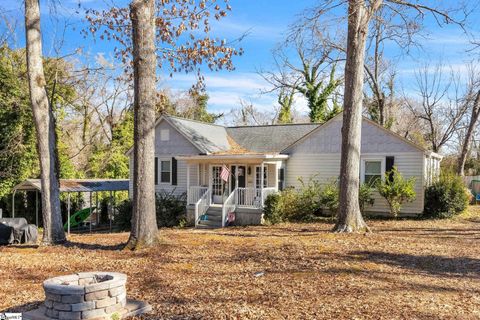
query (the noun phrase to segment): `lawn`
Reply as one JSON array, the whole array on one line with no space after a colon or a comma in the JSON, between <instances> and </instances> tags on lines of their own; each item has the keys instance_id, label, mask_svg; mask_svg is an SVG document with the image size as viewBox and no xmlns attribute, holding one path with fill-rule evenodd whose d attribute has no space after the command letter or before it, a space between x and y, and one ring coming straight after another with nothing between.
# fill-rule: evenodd
<instances>
[{"instance_id":1,"label":"lawn","mask_svg":"<svg viewBox=\"0 0 480 320\"><path fill-rule=\"evenodd\" d=\"M346 235L330 233L331 224L286 224L269 227L232 228L209 231L186 229L163 229L159 231L160 244L154 248L135 252L118 250L128 237L128 233L83 235L73 235L68 246L46 247L0 247L0 310L20 311L32 308L43 299L42 281L49 277L82 271L105 270L124 272L129 276L127 291L130 297L148 301L155 309L146 319L407 319L480 319L480 221L478 211L471 208L464 216L453 220L433 221L368 221L374 233Z\"/></svg>"}]
</instances>

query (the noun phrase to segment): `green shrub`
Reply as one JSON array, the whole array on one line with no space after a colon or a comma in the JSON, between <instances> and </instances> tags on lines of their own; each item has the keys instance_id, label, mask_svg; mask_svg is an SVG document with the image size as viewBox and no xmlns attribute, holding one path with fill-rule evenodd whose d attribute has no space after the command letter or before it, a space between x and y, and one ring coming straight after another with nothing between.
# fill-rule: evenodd
<instances>
[{"instance_id":1,"label":"green shrub","mask_svg":"<svg viewBox=\"0 0 480 320\"><path fill-rule=\"evenodd\" d=\"M395 217L399 214L403 203L408 202L412 202L416 198L415 187L415 178L405 179L399 171L395 167L389 172L385 173L385 179L377 183L377 189L380 195L385 198L390 208L390 213Z\"/></svg>"},{"instance_id":2,"label":"green shrub","mask_svg":"<svg viewBox=\"0 0 480 320\"><path fill-rule=\"evenodd\" d=\"M311 219L320 212L320 200L321 188L319 182L311 178L306 182L299 178L300 186L298 189L288 188L279 193L267 197L265 201L264 214L264 218L267 223L275 224L286 221L307 221Z\"/></svg>"},{"instance_id":3,"label":"green shrub","mask_svg":"<svg viewBox=\"0 0 480 320\"><path fill-rule=\"evenodd\" d=\"M307 221L312 220L313 217L318 215L321 211L321 206L320 202L322 190L319 182L312 177L306 182L301 178L298 179L301 185L299 189L296 192L296 197L293 196L291 201L288 202L289 211L287 211L287 217L289 221Z\"/></svg>"},{"instance_id":4,"label":"green shrub","mask_svg":"<svg viewBox=\"0 0 480 320\"><path fill-rule=\"evenodd\" d=\"M186 218L186 195L185 193L179 196L174 195L173 192L169 193L162 191L156 194L156 209L157 223L158 227L169 227L178 226L182 219Z\"/></svg>"},{"instance_id":5,"label":"green shrub","mask_svg":"<svg viewBox=\"0 0 480 320\"><path fill-rule=\"evenodd\" d=\"M266 222L273 224L279 223L283 222L285 218L283 214L284 213L279 210L278 209L278 205L280 198L280 193L277 193L273 194L269 194L265 200L264 209L264 218Z\"/></svg>"},{"instance_id":6,"label":"green shrub","mask_svg":"<svg viewBox=\"0 0 480 320\"><path fill-rule=\"evenodd\" d=\"M264 218L267 223L274 224L287 221L310 221L320 214L322 209L327 209L332 216L336 215L339 207L339 188L336 179L322 188L319 182L311 178L306 182L299 178L301 185L298 189L288 188L279 193L270 195L265 199L264 214ZM367 186L362 185L360 188L359 200L361 209L367 204L373 205L374 201L372 194L373 189Z\"/></svg>"},{"instance_id":7,"label":"green shrub","mask_svg":"<svg viewBox=\"0 0 480 320\"><path fill-rule=\"evenodd\" d=\"M338 213L339 203L339 188L336 180L329 184L324 187L321 193L321 198L320 202L323 208L327 208L333 217ZM363 213L366 205L373 205L374 203L373 193L374 189L366 184L361 184L359 188L359 204L361 212Z\"/></svg>"},{"instance_id":8,"label":"green shrub","mask_svg":"<svg viewBox=\"0 0 480 320\"><path fill-rule=\"evenodd\" d=\"M332 217L336 216L339 206L339 189L337 181L333 181L329 184L325 186L321 192L320 201L320 203L322 207L328 209Z\"/></svg>"},{"instance_id":9,"label":"green shrub","mask_svg":"<svg viewBox=\"0 0 480 320\"><path fill-rule=\"evenodd\" d=\"M425 189L425 199L424 214L426 217L437 218L447 218L460 213L465 210L468 204L468 192L461 178L452 174L442 175L439 180L435 182L430 186Z\"/></svg>"},{"instance_id":10,"label":"green shrub","mask_svg":"<svg viewBox=\"0 0 480 320\"><path fill-rule=\"evenodd\" d=\"M116 214L114 218L114 223L116 227L117 228L122 231L125 231L130 230L131 226L132 210L132 200L128 199L123 201L118 205L117 206L117 210Z\"/></svg>"},{"instance_id":11,"label":"green shrub","mask_svg":"<svg viewBox=\"0 0 480 320\"><path fill-rule=\"evenodd\" d=\"M161 227L185 226L186 222L186 194L184 194L177 196L172 193L162 192L156 193L156 208L157 226ZM131 226L132 210L132 201L129 199L124 201L117 206L117 212L114 221L116 227L121 230L130 230Z\"/></svg>"},{"instance_id":12,"label":"green shrub","mask_svg":"<svg viewBox=\"0 0 480 320\"><path fill-rule=\"evenodd\" d=\"M359 201L360 211L364 214L366 205L373 206L375 201L374 197L373 196L374 188L368 184L364 183L360 185L359 190Z\"/></svg>"}]
</instances>

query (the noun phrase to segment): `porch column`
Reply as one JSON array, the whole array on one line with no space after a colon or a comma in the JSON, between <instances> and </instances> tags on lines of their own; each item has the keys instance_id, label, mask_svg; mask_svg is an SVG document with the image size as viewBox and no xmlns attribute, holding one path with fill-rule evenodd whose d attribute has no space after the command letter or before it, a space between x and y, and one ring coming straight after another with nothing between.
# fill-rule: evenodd
<instances>
[{"instance_id":1,"label":"porch column","mask_svg":"<svg viewBox=\"0 0 480 320\"><path fill-rule=\"evenodd\" d=\"M264 203L264 201L263 197L264 197L263 193L264 183L264 165L263 161L262 161L260 169L260 187L261 203L262 207Z\"/></svg>"},{"instance_id":2,"label":"porch column","mask_svg":"<svg viewBox=\"0 0 480 320\"><path fill-rule=\"evenodd\" d=\"M187 162L187 201L189 205L191 202L190 196L191 198L190 191L190 163Z\"/></svg>"},{"instance_id":3,"label":"porch column","mask_svg":"<svg viewBox=\"0 0 480 320\"><path fill-rule=\"evenodd\" d=\"M275 182L275 186L274 186L276 191L278 191L279 179L279 170L281 166L281 162L276 162L275 165L275 176L274 174L275 179L274 184Z\"/></svg>"}]
</instances>

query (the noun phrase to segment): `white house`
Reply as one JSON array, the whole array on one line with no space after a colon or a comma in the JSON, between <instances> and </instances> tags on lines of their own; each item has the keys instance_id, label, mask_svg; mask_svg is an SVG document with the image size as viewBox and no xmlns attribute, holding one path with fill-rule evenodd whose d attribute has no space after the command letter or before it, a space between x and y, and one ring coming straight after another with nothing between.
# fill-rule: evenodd
<instances>
[{"instance_id":1,"label":"white house","mask_svg":"<svg viewBox=\"0 0 480 320\"><path fill-rule=\"evenodd\" d=\"M187 193L187 211L191 220L198 226L225 226L228 212L235 212L237 225L256 224L261 223L262 209L266 195L288 187L298 187L300 177L307 181L311 176L324 185L339 177L341 141L342 116L338 115L324 124L298 124L228 127L169 116L163 116L156 121L155 166L155 182L157 192L164 190L178 195ZM362 126L361 167L360 177L362 182L384 177L384 173L394 166L406 177L416 177L416 200L403 206L402 213L417 214L423 212L424 200L424 188L432 182L439 174L441 157L364 118ZM367 209L368 212L379 213L389 212L385 199L375 195L375 204ZM220 177L224 164L231 173L227 184ZM130 150L130 176L132 180L133 154Z\"/></svg>"}]
</instances>

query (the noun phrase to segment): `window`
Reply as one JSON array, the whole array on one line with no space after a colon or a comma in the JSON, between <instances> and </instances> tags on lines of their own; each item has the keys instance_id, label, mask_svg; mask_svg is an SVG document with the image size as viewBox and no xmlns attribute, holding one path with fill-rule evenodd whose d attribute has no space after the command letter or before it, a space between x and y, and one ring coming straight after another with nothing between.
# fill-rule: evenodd
<instances>
[{"instance_id":1,"label":"window","mask_svg":"<svg viewBox=\"0 0 480 320\"><path fill-rule=\"evenodd\" d=\"M256 166L255 185L256 188L260 188L261 184L261 176L260 171L261 173L261 168L260 166ZM263 188L266 188L268 184L268 167L266 166L264 166L264 175Z\"/></svg>"},{"instance_id":2,"label":"window","mask_svg":"<svg viewBox=\"0 0 480 320\"><path fill-rule=\"evenodd\" d=\"M169 129L161 129L160 132L160 140L163 141L169 141Z\"/></svg>"},{"instance_id":3,"label":"window","mask_svg":"<svg viewBox=\"0 0 480 320\"><path fill-rule=\"evenodd\" d=\"M364 160L363 163L363 182L371 186L373 186L378 180L382 179L383 169L383 164L381 160Z\"/></svg>"},{"instance_id":4,"label":"window","mask_svg":"<svg viewBox=\"0 0 480 320\"><path fill-rule=\"evenodd\" d=\"M160 182L163 183L170 183L171 181L171 161L169 160L161 160L160 163L160 169L161 167L160 174Z\"/></svg>"}]
</instances>

